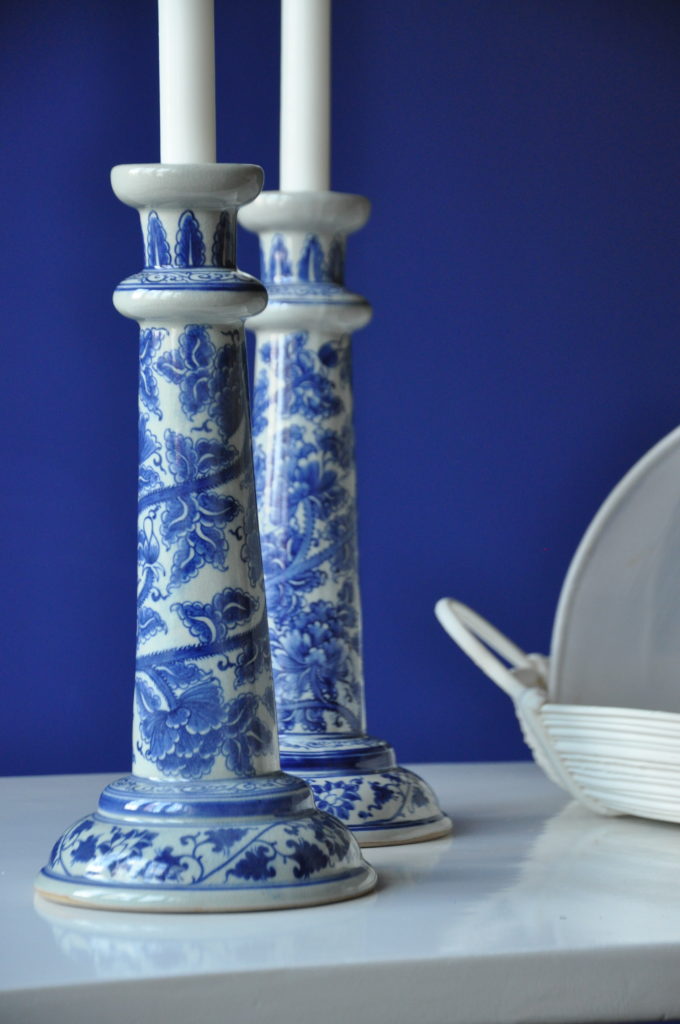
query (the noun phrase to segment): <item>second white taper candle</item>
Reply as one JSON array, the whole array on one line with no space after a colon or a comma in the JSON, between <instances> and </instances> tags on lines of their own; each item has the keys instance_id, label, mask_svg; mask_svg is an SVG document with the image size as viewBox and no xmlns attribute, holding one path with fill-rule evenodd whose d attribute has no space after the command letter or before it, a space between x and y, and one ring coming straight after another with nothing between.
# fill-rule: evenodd
<instances>
[{"instance_id":1,"label":"second white taper candle","mask_svg":"<svg viewBox=\"0 0 680 1024\"><path fill-rule=\"evenodd\" d=\"M280 174L279 187L281 191L327 191L330 184L330 0L281 0L281 97L280 120Z\"/></svg>"}]
</instances>

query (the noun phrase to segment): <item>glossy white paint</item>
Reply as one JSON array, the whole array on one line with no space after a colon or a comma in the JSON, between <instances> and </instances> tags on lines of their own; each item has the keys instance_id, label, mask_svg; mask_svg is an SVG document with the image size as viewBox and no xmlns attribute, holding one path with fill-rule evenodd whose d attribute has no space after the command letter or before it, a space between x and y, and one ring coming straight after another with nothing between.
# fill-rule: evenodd
<instances>
[{"instance_id":1,"label":"glossy white paint","mask_svg":"<svg viewBox=\"0 0 680 1024\"><path fill-rule=\"evenodd\" d=\"M570 801L531 764L417 766L456 822L456 837L430 843L366 851L381 879L377 892L354 902L301 910L223 915L129 915L33 902L31 880L60 824L91 804L112 775L0 779L1 835L0 1020L25 1024L142 1021L146 1024L224 1020L254 1024L339 1024L349 1018L367 1024L477 1024L525 1022L648 1020L680 1016L680 904L676 899L680 834L675 826L632 819L598 817Z\"/></svg>"}]
</instances>

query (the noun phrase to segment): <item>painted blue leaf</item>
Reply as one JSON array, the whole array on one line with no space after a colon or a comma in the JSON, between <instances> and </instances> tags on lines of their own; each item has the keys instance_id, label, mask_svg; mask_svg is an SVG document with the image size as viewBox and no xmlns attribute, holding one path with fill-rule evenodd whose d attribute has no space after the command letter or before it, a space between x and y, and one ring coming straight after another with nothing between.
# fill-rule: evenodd
<instances>
[{"instance_id":1,"label":"painted blue leaf","mask_svg":"<svg viewBox=\"0 0 680 1024\"><path fill-rule=\"evenodd\" d=\"M234 267L233 229L232 224L233 215L228 211L222 211L213 236L212 253L212 265L223 267Z\"/></svg>"},{"instance_id":2,"label":"painted blue leaf","mask_svg":"<svg viewBox=\"0 0 680 1024\"><path fill-rule=\"evenodd\" d=\"M197 219L191 210L186 210L180 217L176 238L175 251L176 265L180 267L196 267L205 265L205 246L199 223Z\"/></svg>"},{"instance_id":3,"label":"painted blue leaf","mask_svg":"<svg viewBox=\"0 0 680 1024\"><path fill-rule=\"evenodd\" d=\"M78 843L73 850L71 854L73 860L79 863L84 863L92 859L96 852L96 836L92 834Z\"/></svg>"},{"instance_id":4,"label":"painted blue leaf","mask_svg":"<svg viewBox=\"0 0 680 1024\"><path fill-rule=\"evenodd\" d=\"M276 869L271 863L277 855L268 847L261 845L254 849L250 848L243 857L239 859L234 867L229 873L241 878L251 880L263 880L276 876Z\"/></svg>"},{"instance_id":5,"label":"painted blue leaf","mask_svg":"<svg viewBox=\"0 0 680 1024\"><path fill-rule=\"evenodd\" d=\"M156 211L150 211L147 227L147 239L146 254L148 267L167 267L172 265L170 248L164 227Z\"/></svg>"},{"instance_id":6,"label":"painted blue leaf","mask_svg":"<svg viewBox=\"0 0 680 1024\"><path fill-rule=\"evenodd\" d=\"M291 858L296 864L293 873L296 878L307 878L329 865L329 857L320 847L304 839L294 843L294 851L290 854Z\"/></svg>"},{"instance_id":7,"label":"painted blue leaf","mask_svg":"<svg viewBox=\"0 0 680 1024\"><path fill-rule=\"evenodd\" d=\"M206 830L206 839L211 842L213 851L220 852L229 853L234 845L249 833L247 829L231 827L233 828L222 828Z\"/></svg>"},{"instance_id":8,"label":"painted blue leaf","mask_svg":"<svg viewBox=\"0 0 680 1024\"><path fill-rule=\"evenodd\" d=\"M298 262L298 276L301 281L308 282L320 282L326 279L324 268L324 262L323 251L317 236L312 235L307 238L301 255Z\"/></svg>"},{"instance_id":9,"label":"painted blue leaf","mask_svg":"<svg viewBox=\"0 0 680 1024\"><path fill-rule=\"evenodd\" d=\"M288 250L282 235L278 234L273 237L267 261L262 260L263 268L263 280L278 283L284 280L292 278L292 266Z\"/></svg>"}]
</instances>

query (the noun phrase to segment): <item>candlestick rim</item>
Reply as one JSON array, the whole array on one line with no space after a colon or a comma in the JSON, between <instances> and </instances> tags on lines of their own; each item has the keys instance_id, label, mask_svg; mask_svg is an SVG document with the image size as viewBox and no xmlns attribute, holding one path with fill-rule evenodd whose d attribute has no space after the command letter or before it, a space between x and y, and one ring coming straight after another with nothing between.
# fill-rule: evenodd
<instances>
[{"instance_id":1,"label":"candlestick rim","mask_svg":"<svg viewBox=\"0 0 680 1024\"><path fill-rule=\"evenodd\" d=\"M357 194L329 191L311 192L288 192L271 190L262 192L246 210L240 211L239 218L243 226L254 232L275 231L335 231L345 234L353 233L363 227L370 216L371 204L370 199Z\"/></svg>"},{"instance_id":2,"label":"candlestick rim","mask_svg":"<svg viewBox=\"0 0 680 1024\"><path fill-rule=\"evenodd\" d=\"M111 171L111 185L116 196L125 204L140 209L151 204L156 209L191 206L206 210L235 209L253 201L260 192L264 181L264 171L260 166L252 164L123 164L114 166Z\"/></svg>"}]
</instances>

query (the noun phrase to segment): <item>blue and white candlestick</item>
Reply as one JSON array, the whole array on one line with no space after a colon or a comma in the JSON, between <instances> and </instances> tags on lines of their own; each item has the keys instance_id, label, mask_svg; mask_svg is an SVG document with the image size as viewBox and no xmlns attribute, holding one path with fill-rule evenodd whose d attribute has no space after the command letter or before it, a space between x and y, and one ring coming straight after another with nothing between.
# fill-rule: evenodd
<instances>
[{"instance_id":1,"label":"blue and white candlestick","mask_svg":"<svg viewBox=\"0 0 680 1024\"><path fill-rule=\"evenodd\" d=\"M106 908L169 911L217 911L300 906L354 897L370 890L376 881L350 832L333 817L316 810L308 785L280 771L273 687L254 488L244 352L243 319L265 308L267 294L259 282L235 269L236 210L260 192L263 172L252 165L124 165L111 172L116 196L140 211L147 266L119 286L113 299L119 311L140 321L138 588L137 654L133 738L133 773L103 790L97 811L76 823L59 839L35 887L52 900Z\"/></svg>"},{"instance_id":2,"label":"blue and white candlestick","mask_svg":"<svg viewBox=\"0 0 680 1024\"><path fill-rule=\"evenodd\" d=\"M363 226L371 208L364 197L330 192L268 192L240 214L241 224L260 235L263 279L269 292L269 306L247 323L257 335L253 419L255 467L282 765L309 781L318 807L330 812L351 828L362 846L421 841L447 835L452 828L430 788L417 775L399 766L391 745L366 734L356 522L356 487L352 415L351 332L367 324L372 312L365 299L344 289L345 236Z\"/></svg>"}]
</instances>

